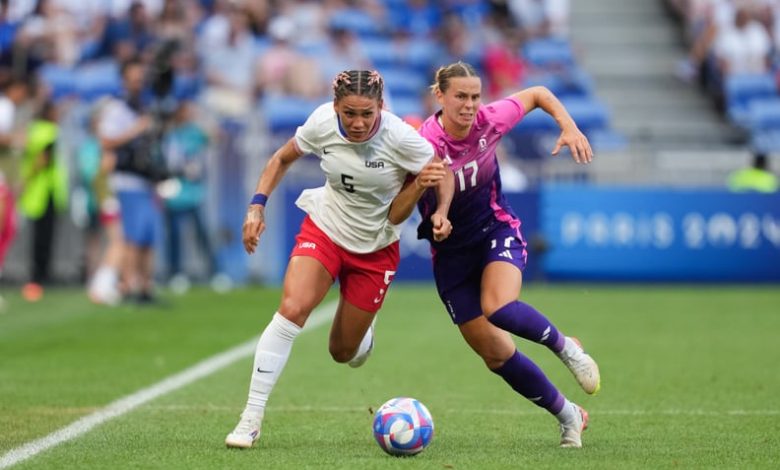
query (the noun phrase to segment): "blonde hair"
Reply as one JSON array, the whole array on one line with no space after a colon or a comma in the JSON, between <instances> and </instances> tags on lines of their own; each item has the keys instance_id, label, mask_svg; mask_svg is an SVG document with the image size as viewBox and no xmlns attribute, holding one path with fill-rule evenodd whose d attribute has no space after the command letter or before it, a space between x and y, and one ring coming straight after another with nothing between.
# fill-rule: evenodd
<instances>
[{"instance_id":1,"label":"blonde hair","mask_svg":"<svg viewBox=\"0 0 780 470\"><path fill-rule=\"evenodd\" d=\"M449 87L451 78L464 77L479 77L473 66L467 63L460 61L444 66L443 66L438 69L435 74L435 82L430 86L431 92L435 94L438 91L444 94Z\"/></svg>"}]
</instances>

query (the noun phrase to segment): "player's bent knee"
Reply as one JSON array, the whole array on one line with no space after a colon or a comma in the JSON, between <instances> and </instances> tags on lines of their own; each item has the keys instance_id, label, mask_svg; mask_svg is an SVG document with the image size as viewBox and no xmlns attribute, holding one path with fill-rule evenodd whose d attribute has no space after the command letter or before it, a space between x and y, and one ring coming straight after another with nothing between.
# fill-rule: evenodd
<instances>
[{"instance_id":1,"label":"player's bent knee","mask_svg":"<svg viewBox=\"0 0 780 470\"><path fill-rule=\"evenodd\" d=\"M301 302L294 299L288 299L283 299L279 308L279 313L288 320L302 327L305 323L313 308L303 304Z\"/></svg>"}]
</instances>

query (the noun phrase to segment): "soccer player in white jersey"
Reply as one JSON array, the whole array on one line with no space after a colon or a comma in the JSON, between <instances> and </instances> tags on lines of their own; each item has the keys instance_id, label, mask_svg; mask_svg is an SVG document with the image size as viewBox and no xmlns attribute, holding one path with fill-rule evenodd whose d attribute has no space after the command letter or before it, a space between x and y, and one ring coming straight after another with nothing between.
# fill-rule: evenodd
<instances>
[{"instance_id":1,"label":"soccer player in white jersey","mask_svg":"<svg viewBox=\"0 0 780 470\"><path fill-rule=\"evenodd\" d=\"M260 177L243 225L243 243L249 255L255 251L265 226L264 207L268 197L292 163L305 154L319 155L326 178L325 186L303 191L295 204L307 213L291 253L284 282L282 299L277 311L263 332L257 345L246 406L236 427L226 438L227 447L248 448L258 439L267 400L289 357L293 342L313 310L322 300L337 278L340 283L340 300L330 332L329 351L335 361L357 367L365 361L373 346L373 321L384 300L399 263L399 225L410 215L420 197L432 186L439 195L437 206L429 218L438 241L447 237L452 228L446 217L454 182L446 163L435 157L433 147L413 128L383 108L383 80L377 71L352 71L341 72L333 81L334 101L318 107L289 141L275 152Z\"/></svg>"},{"instance_id":2,"label":"soccer player in white jersey","mask_svg":"<svg viewBox=\"0 0 780 470\"><path fill-rule=\"evenodd\" d=\"M438 155L447 158L455 177L454 193L448 215L456 231L444 240L437 240L427 220L436 208L434 200L424 195L417 204L424 219L417 232L420 237L430 240L433 254L434 275L441 300L469 346L482 358L488 368L503 379L517 392L556 417L561 425L561 447L581 447L581 432L587 426L588 416L584 410L564 397L533 361L519 352L510 333L546 346L558 356L571 371L586 393L595 394L601 385L598 365L582 348L576 339L564 335L543 315L532 306L518 299L527 255L518 217L502 193L496 148L503 136L529 112L538 107L552 116L562 130L552 154L556 155L563 146L569 147L576 163L589 163L593 157L590 144L559 100L545 87L533 87L481 106L481 82L473 67L461 61L438 69L432 89L442 109L422 123L420 133L433 144Z\"/></svg>"}]
</instances>

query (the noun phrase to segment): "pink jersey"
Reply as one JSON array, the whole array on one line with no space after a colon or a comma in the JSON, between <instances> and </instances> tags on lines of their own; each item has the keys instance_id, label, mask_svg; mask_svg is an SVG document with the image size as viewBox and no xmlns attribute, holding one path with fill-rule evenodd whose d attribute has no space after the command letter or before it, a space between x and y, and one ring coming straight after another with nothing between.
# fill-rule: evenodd
<instances>
[{"instance_id":1,"label":"pink jersey","mask_svg":"<svg viewBox=\"0 0 780 470\"><path fill-rule=\"evenodd\" d=\"M454 230L450 237L442 243L433 243L437 249L442 249L466 246L480 241L484 234L496 221L506 222L515 227L519 227L520 221L509 206L501 192L500 174L495 151L502 137L523 118L525 112L521 103L513 98L506 98L484 105L479 108L468 136L461 140L456 140L445 132L439 120L440 112L428 118L421 127L420 132L434 147L437 154L444 158L449 157L455 177L455 193L449 214ZM424 221L418 233L421 237L432 240L428 219L436 207L435 193L427 191L418 205Z\"/></svg>"}]
</instances>

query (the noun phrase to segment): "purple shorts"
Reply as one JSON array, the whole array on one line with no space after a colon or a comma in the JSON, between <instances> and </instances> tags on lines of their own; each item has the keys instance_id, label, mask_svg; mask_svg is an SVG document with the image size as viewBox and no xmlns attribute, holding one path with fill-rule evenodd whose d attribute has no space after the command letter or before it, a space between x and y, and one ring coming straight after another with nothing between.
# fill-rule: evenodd
<instances>
[{"instance_id":1,"label":"purple shorts","mask_svg":"<svg viewBox=\"0 0 780 470\"><path fill-rule=\"evenodd\" d=\"M437 252L434 256L433 271L439 295L454 323L459 325L478 317L482 314L480 299L480 291L482 272L489 263L496 261L503 261L513 264L521 270L525 269L527 257L526 245L519 228L513 228L505 223L497 223L481 242L462 249Z\"/></svg>"}]
</instances>

